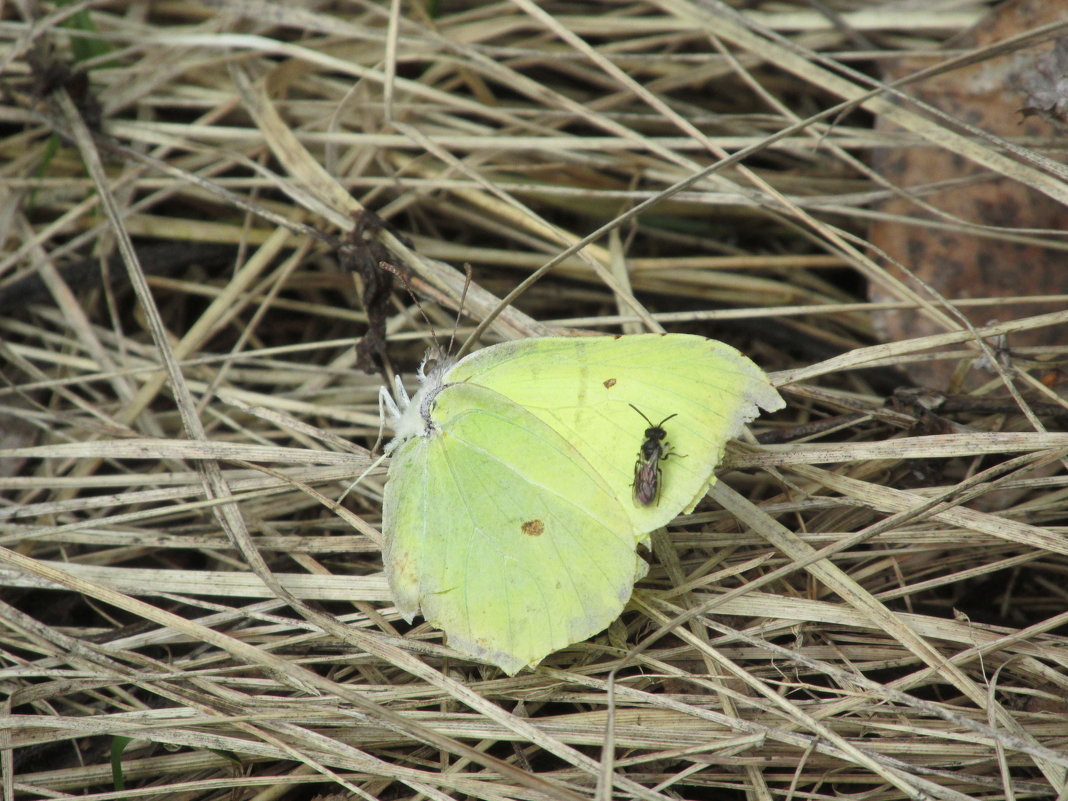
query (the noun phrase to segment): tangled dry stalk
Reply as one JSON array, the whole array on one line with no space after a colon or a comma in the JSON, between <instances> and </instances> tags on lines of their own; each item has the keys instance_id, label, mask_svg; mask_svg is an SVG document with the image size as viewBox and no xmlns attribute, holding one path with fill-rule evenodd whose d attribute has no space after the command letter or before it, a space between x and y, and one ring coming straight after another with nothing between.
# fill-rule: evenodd
<instances>
[{"instance_id":1,"label":"tangled dry stalk","mask_svg":"<svg viewBox=\"0 0 1068 801\"><path fill-rule=\"evenodd\" d=\"M974 3L769 2L455 3L18 3L3 11L0 304L0 434L0 682L7 699L0 728L4 798L261 798L337 793L358 798L598 799L807 798L1051 798L1068 792L1065 409L1054 347L1012 348L1017 333L1065 324L1068 313L1025 314L977 329L865 245L871 220L972 231L969 221L888 214L879 204L903 190L870 169L872 153L925 144L1063 203L1068 189L1055 146L979 135L909 99L912 84L880 82L882 66L905 55L925 57L932 73L993 57L995 47L955 51L950 40L987 12ZM771 371L791 408L754 426L755 441L735 446L709 503L654 537L650 571L623 617L603 634L512 678L453 656L437 631L398 619L379 571L381 468L337 505L378 434L376 354L409 374L432 334L404 289L384 286L379 261L408 273L438 331L450 331L467 263L473 268L461 336L496 312L482 342L555 332L685 330L729 340ZM987 376L975 390L886 399L907 381L898 369L929 361ZM878 343L873 313L920 308L940 333ZM1058 231L996 229L982 235L1064 248ZM1048 48L1060 26L1020 32L1016 51ZM972 296L955 307L997 310L1003 299ZM891 299L868 302L865 283ZM500 305L527 278L526 292Z\"/></svg>"}]
</instances>

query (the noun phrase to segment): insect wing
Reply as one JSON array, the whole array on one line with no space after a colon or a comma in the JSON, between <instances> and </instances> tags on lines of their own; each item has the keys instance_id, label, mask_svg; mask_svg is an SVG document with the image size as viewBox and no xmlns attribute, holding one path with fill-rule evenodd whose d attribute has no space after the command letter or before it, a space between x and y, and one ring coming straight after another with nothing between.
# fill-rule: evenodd
<instances>
[{"instance_id":1,"label":"insect wing","mask_svg":"<svg viewBox=\"0 0 1068 801\"><path fill-rule=\"evenodd\" d=\"M643 446L641 455L635 467L635 473L633 487L633 496L636 503L642 506L650 506L657 501L659 494L660 471L659 462L661 451L661 447L648 448L648 440Z\"/></svg>"}]
</instances>

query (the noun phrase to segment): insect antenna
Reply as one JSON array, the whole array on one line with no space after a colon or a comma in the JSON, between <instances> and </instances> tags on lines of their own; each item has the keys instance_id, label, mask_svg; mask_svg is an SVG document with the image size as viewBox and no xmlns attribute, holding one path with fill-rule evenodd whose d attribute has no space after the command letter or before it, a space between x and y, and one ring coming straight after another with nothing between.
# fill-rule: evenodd
<instances>
[{"instance_id":1,"label":"insect antenna","mask_svg":"<svg viewBox=\"0 0 1068 801\"><path fill-rule=\"evenodd\" d=\"M443 352L438 342L439 338L434 325L419 299L412 285L410 273L402 270L392 263L385 261L380 261L378 266L399 278L428 327L434 348L438 351L438 356L452 354L456 336L462 317L468 291L472 281L472 269L470 263L464 263L465 279L456 315L450 335L448 346Z\"/></svg>"},{"instance_id":2,"label":"insect antenna","mask_svg":"<svg viewBox=\"0 0 1068 801\"><path fill-rule=\"evenodd\" d=\"M669 420L675 417L679 413L674 413L666 417L657 424L653 424L649 418L635 406L629 403L627 404L633 409L648 423L649 427L659 429Z\"/></svg>"},{"instance_id":3,"label":"insect antenna","mask_svg":"<svg viewBox=\"0 0 1068 801\"><path fill-rule=\"evenodd\" d=\"M455 342L456 331L458 330L469 288L472 282L473 271L469 262L464 262L465 280L462 290L456 318L450 337L448 353L452 353Z\"/></svg>"},{"instance_id":4,"label":"insect antenna","mask_svg":"<svg viewBox=\"0 0 1068 801\"><path fill-rule=\"evenodd\" d=\"M653 423L649 419L644 413L631 403L627 404L635 411L647 422L650 427L654 427Z\"/></svg>"}]
</instances>

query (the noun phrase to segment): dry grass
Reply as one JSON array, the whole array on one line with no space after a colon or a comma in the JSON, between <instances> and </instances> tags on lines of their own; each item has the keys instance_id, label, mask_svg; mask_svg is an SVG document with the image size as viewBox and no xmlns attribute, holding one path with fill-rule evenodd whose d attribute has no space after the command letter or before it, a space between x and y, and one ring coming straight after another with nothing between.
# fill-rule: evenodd
<instances>
[{"instance_id":1,"label":"dry grass","mask_svg":"<svg viewBox=\"0 0 1068 801\"><path fill-rule=\"evenodd\" d=\"M745 17L711 0L602 3L403 4L100 4L88 14L27 1L8 5L0 61L4 79L0 289L35 274L48 290L9 305L0 323L2 377L0 684L8 699L0 727L4 797L262 799L332 793L364 798L832 798L1050 798L1068 793L1068 623L1064 402L1057 392L1055 352L995 353L989 380L927 437L916 405L883 406L906 363L931 360L968 365L986 345L937 298L890 273L865 245L866 225L893 188L864 168L874 150L923 140L1064 202L1065 171L1038 151L968 134L868 78L891 55L933 52L983 13L969 2L837 3L838 18L811 2L747 2ZM398 619L379 570L381 470L335 506L377 436L379 376L354 369L369 322L356 280L338 261L382 256L411 271L439 330L449 330L467 261L474 267L467 322L482 322L525 277L540 279L492 322L483 342L556 331L695 331L731 341L772 372L791 409L754 426L766 445L738 445L709 503L654 538L651 572L616 625L512 678L453 656L437 631ZM937 336L875 344L864 280L941 322ZM385 310L391 363L410 374L429 334L405 291L395 290ZM979 332L987 337L1065 323L1067 313L1010 319ZM344 246L360 210L374 210L391 225L361 230L379 245ZM83 68L86 87L47 63ZM963 55L949 47L929 58L933 67Z\"/></svg>"}]
</instances>

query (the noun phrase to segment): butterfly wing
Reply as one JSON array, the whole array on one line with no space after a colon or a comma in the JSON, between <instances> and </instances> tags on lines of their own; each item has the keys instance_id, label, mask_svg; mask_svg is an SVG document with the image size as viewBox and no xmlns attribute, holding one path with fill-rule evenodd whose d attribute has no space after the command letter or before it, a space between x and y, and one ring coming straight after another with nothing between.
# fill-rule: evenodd
<instances>
[{"instance_id":1,"label":"butterfly wing","mask_svg":"<svg viewBox=\"0 0 1068 801\"><path fill-rule=\"evenodd\" d=\"M385 569L399 611L409 620L418 612L449 635L449 645L465 653L496 664L510 674L558 649L587 638L607 627L621 612L646 565L635 553L637 538L628 516L599 470L539 418L500 394L476 385L447 385L435 398L432 416L435 431L408 440L394 452L384 498Z\"/></svg>"},{"instance_id":2,"label":"butterfly wing","mask_svg":"<svg viewBox=\"0 0 1068 801\"><path fill-rule=\"evenodd\" d=\"M553 337L515 341L486 348L463 359L450 370L445 381L477 385L499 392L553 428L606 480L637 531L643 534L666 524L680 513L692 510L714 480L714 470L721 460L727 440L739 435L744 425L759 414L759 407L774 412L785 405L760 368L742 354L724 343L698 336L681 334L653 334L610 337L567 338ZM677 415L665 424L665 440L676 455L663 461L658 503L644 506L632 502L635 456L642 444L645 425L629 405L633 404L654 421Z\"/></svg>"}]
</instances>

